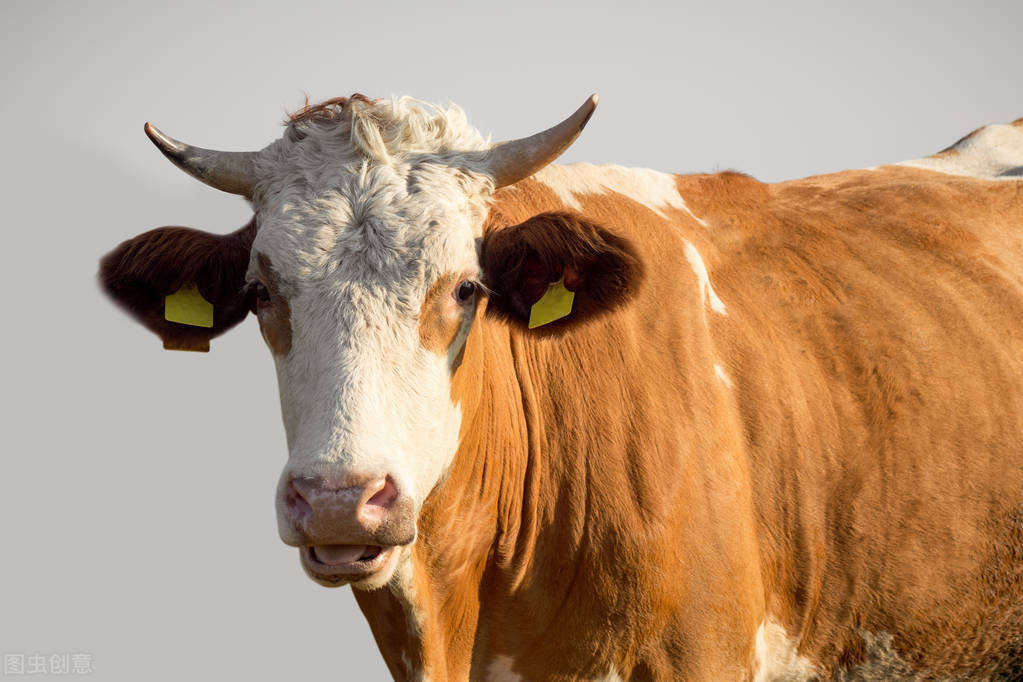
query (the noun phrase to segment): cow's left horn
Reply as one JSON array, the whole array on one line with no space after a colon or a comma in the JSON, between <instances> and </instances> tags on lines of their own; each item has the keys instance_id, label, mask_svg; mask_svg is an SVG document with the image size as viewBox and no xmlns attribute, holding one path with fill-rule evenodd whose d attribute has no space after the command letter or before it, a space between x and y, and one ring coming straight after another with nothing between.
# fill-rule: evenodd
<instances>
[{"instance_id":1,"label":"cow's left horn","mask_svg":"<svg viewBox=\"0 0 1023 682\"><path fill-rule=\"evenodd\" d=\"M598 96L595 94L590 97L569 117L555 126L529 137L505 142L496 143L488 154L486 165L498 188L510 185L530 176L552 162L566 150L579 135L591 116L598 102Z\"/></svg>"},{"instance_id":2,"label":"cow's left horn","mask_svg":"<svg viewBox=\"0 0 1023 682\"><path fill-rule=\"evenodd\" d=\"M193 177L210 186L223 191L244 196L251 197L256 177L255 166L256 152L225 152L195 147L171 138L147 122L145 126L145 132L152 141L170 161Z\"/></svg>"}]
</instances>

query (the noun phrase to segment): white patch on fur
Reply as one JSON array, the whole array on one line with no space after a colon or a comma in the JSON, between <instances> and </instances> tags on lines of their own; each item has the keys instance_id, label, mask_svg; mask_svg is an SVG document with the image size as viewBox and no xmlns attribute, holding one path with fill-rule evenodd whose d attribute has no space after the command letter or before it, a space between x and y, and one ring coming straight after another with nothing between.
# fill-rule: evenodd
<instances>
[{"instance_id":1,"label":"white patch on fur","mask_svg":"<svg viewBox=\"0 0 1023 682\"><path fill-rule=\"evenodd\" d=\"M685 255L698 279L701 299L710 306L713 311L722 315L727 315L727 311L724 304L713 290L706 267L702 258L698 251L692 243L684 239L684 247Z\"/></svg>"},{"instance_id":2,"label":"white patch on fur","mask_svg":"<svg viewBox=\"0 0 1023 682\"><path fill-rule=\"evenodd\" d=\"M895 164L951 174L991 180L1023 180L1023 126L999 125L989 125L977 131L952 147L953 152Z\"/></svg>"},{"instance_id":3,"label":"white patch on fur","mask_svg":"<svg viewBox=\"0 0 1023 682\"><path fill-rule=\"evenodd\" d=\"M474 318L473 314L467 314L459 329L447 350L446 355L449 366L453 367L467 340L470 331L472 327Z\"/></svg>"},{"instance_id":4,"label":"white patch on fur","mask_svg":"<svg viewBox=\"0 0 1023 682\"><path fill-rule=\"evenodd\" d=\"M288 477L392 476L400 494L412 498L416 513L431 490L443 476L457 448L462 411L450 401L451 357L440 356L421 347L417 320L428 288L446 272L479 271L477 243L493 192L492 178L472 170L489 143L468 124L457 106L446 110L407 98L376 103L351 102L338 120L293 123L283 137L260 153L254 203L260 228L254 240L250 277L254 275L256 253L269 256L291 309L292 347L288 355L274 356L290 458L282 477L281 491ZM297 540L278 495L279 527L284 542Z\"/></svg>"},{"instance_id":5,"label":"white patch on fur","mask_svg":"<svg viewBox=\"0 0 1023 682\"><path fill-rule=\"evenodd\" d=\"M718 379L729 389L733 388L733 383L721 364L715 362L714 367L715 373Z\"/></svg>"},{"instance_id":6,"label":"white patch on fur","mask_svg":"<svg viewBox=\"0 0 1023 682\"><path fill-rule=\"evenodd\" d=\"M892 680L938 679L929 673L925 670L916 669L900 656L893 646L893 635L885 631L874 633L860 629L858 633L863 640L865 656L863 662L847 670L836 670L831 677L836 682L885 682ZM995 671L978 669L973 671L971 679L993 679Z\"/></svg>"},{"instance_id":7,"label":"white patch on fur","mask_svg":"<svg viewBox=\"0 0 1023 682\"><path fill-rule=\"evenodd\" d=\"M811 679L817 674L815 667L808 659L799 655L795 643L787 634L782 626L772 619L765 619L756 632L753 670L754 682L798 682Z\"/></svg>"},{"instance_id":8,"label":"white patch on fur","mask_svg":"<svg viewBox=\"0 0 1023 682\"><path fill-rule=\"evenodd\" d=\"M421 606L414 582L414 567L411 557L411 548L404 548L393 577L388 586L391 592L402 604L409 616L408 624L409 636L412 641L417 641L422 638L426 625L426 615L424 610ZM429 671L425 669L415 670L406 652L402 652L402 660L407 672L408 679L413 680L426 681L429 677Z\"/></svg>"},{"instance_id":9,"label":"white patch on fur","mask_svg":"<svg viewBox=\"0 0 1023 682\"><path fill-rule=\"evenodd\" d=\"M513 670L515 660L508 656L497 656L490 664L487 668L487 679L491 682L524 682L525 678ZM623 682L623 679L613 666L607 674L592 679L592 682Z\"/></svg>"},{"instance_id":10,"label":"white patch on fur","mask_svg":"<svg viewBox=\"0 0 1023 682\"><path fill-rule=\"evenodd\" d=\"M612 191L623 195L632 200L645 206L662 218L667 218L662 209L671 208L684 212L704 227L708 227L707 223L693 214L679 193L674 176L653 170L607 165L598 166L584 163L565 165L551 165L538 172L533 178L549 187L566 206L579 212L583 208L576 196L590 194L600 195Z\"/></svg>"},{"instance_id":11,"label":"white patch on fur","mask_svg":"<svg viewBox=\"0 0 1023 682\"><path fill-rule=\"evenodd\" d=\"M406 650L402 650L400 658L405 669L405 672L408 679L416 679L416 672Z\"/></svg>"},{"instance_id":12,"label":"white patch on fur","mask_svg":"<svg viewBox=\"0 0 1023 682\"><path fill-rule=\"evenodd\" d=\"M513 670L514 661L511 657L505 656L497 656L490 664L487 669L488 680L492 682L521 682L525 679Z\"/></svg>"}]
</instances>

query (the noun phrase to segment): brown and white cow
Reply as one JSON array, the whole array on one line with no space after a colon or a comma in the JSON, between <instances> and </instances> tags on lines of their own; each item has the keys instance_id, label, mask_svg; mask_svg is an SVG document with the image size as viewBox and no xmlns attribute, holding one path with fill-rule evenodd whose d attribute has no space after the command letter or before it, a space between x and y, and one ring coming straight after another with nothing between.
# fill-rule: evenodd
<instances>
[{"instance_id":1,"label":"brown and white cow","mask_svg":"<svg viewBox=\"0 0 1023 682\"><path fill-rule=\"evenodd\" d=\"M547 165L571 143L593 111L595 97L559 126L524 140L491 146L456 108L442 109L409 99L375 102L359 96L307 108L291 119L282 138L258 153L222 153L183 145L147 125L147 132L169 158L201 181L250 199L256 217L240 231L223 237L178 227L153 230L122 244L102 261L101 280L107 291L173 348L201 349L253 309L275 361L290 456L276 495L281 538L299 549L306 572L323 585L351 584L391 672L398 679L1009 679L1023 672L1023 122L984 128L928 160L768 185L738 173L680 176L611 166ZM164 298L193 283L215 309L212 328L166 321ZM575 294L569 315L531 330L526 320L555 280Z\"/></svg>"}]
</instances>

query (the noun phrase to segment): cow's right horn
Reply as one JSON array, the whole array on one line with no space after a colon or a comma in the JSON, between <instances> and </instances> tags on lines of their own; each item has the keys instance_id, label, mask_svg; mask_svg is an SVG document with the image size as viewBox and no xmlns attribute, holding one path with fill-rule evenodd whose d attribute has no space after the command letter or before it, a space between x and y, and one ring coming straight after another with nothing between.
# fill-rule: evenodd
<instances>
[{"instance_id":1,"label":"cow's right horn","mask_svg":"<svg viewBox=\"0 0 1023 682\"><path fill-rule=\"evenodd\" d=\"M530 176L552 162L566 150L579 135L591 116L597 104L598 98L594 93L570 117L553 127L529 137L495 144L488 153L486 163L487 169L494 178L495 187L499 188L510 185Z\"/></svg>"},{"instance_id":2,"label":"cow's right horn","mask_svg":"<svg viewBox=\"0 0 1023 682\"><path fill-rule=\"evenodd\" d=\"M150 123L146 122L145 131L148 136L159 149L170 161L193 177L210 186L223 191L251 198L256 178L255 163L258 152L228 152L212 150L192 146L167 136Z\"/></svg>"}]
</instances>

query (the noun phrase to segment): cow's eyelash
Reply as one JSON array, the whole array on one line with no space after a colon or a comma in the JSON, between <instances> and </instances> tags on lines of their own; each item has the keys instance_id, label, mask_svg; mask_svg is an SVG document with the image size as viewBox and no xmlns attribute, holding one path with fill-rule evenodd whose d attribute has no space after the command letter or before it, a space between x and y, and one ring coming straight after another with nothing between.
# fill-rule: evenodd
<instances>
[{"instance_id":1,"label":"cow's eyelash","mask_svg":"<svg viewBox=\"0 0 1023 682\"><path fill-rule=\"evenodd\" d=\"M478 292L488 295L490 295L494 292L486 286L482 280L482 275L477 275L479 276L468 277L460 281L467 281L473 283L476 288Z\"/></svg>"}]
</instances>

